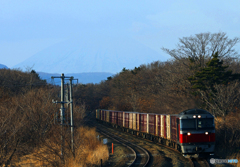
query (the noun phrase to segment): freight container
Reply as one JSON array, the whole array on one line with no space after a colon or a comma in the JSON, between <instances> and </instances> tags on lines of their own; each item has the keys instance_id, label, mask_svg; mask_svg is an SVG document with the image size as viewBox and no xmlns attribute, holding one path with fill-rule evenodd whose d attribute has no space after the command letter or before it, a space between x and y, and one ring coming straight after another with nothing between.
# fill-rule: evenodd
<instances>
[{"instance_id":1,"label":"freight container","mask_svg":"<svg viewBox=\"0 0 240 167\"><path fill-rule=\"evenodd\" d=\"M171 117L172 116L168 115L167 114L166 119L167 133L167 139L170 140L171 140Z\"/></svg>"},{"instance_id":2,"label":"freight container","mask_svg":"<svg viewBox=\"0 0 240 167\"><path fill-rule=\"evenodd\" d=\"M171 115L171 140L177 142L178 137L177 139L178 134L176 133L178 133L177 130L177 122L178 116L176 115Z\"/></svg>"},{"instance_id":3,"label":"freight container","mask_svg":"<svg viewBox=\"0 0 240 167\"><path fill-rule=\"evenodd\" d=\"M105 118L105 112L106 111L102 110L102 118L103 122Z\"/></svg>"},{"instance_id":4,"label":"freight container","mask_svg":"<svg viewBox=\"0 0 240 167\"><path fill-rule=\"evenodd\" d=\"M155 125L155 130L154 135L157 136L159 135L159 114L155 114L154 118L155 116L155 122L154 127Z\"/></svg>"},{"instance_id":5,"label":"freight container","mask_svg":"<svg viewBox=\"0 0 240 167\"><path fill-rule=\"evenodd\" d=\"M118 116L116 111L112 111L112 119L113 123L112 121L113 124L117 124L117 116Z\"/></svg>"},{"instance_id":6,"label":"freight container","mask_svg":"<svg viewBox=\"0 0 240 167\"><path fill-rule=\"evenodd\" d=\"M106 122L109 122L109 110L106 110Z\"/></svg>"},{"instance_id":7,"label":"freight container","mask_svg":"<svg viewBox=\"0 0 240 167\"><path fill-rule=\"evenodd\" d=\"M133 113L131 112L129 112L129 129L133 129Z\"/></svg>"},{"instance_id":8,"label":"freight container","mask_svg":"<svg viewBox=\"0 0 240 167\"><path fill-rule=\"evenodd\" d=\"M112 123L113 123L113 116L112 115L113 111L109 111L109 122Z\"/></svg>"},{"instance_id":9,"label":"freight container","mask_svg":"<svg viewBox=\"0 0 240 167\"><path fill-rule=\"evenodd\" d=\"M105 110L105 121L108 122L109 118L109 114L108 116L109 111L107 110Z\"/></svg>"},{"instance_id":10,"label":"freight container","mask_svg":"<svg viewBox=\"0 0 240 167\"><path fill-rule=\"evenodd\" d=\"M125 112L124 117L125 117L124 121L125 119L125 127L128 128L129 128L129 112Z\"/></svg>"},{"instance_id":11,"label":"freight container","mask_svg":"<svg viewBox=\"0 0 240 167\"><path fill-rule=\"evenodd\" d=\"M137 123L137 131L140 131L140 121L141 123L140 119L141 121L140 117L141 119L140 115L142 114L137 113L136 115L137 119L136 117Z\"/></svg>"},{"instance_id":12,"label":"freight container","mask_svg":"<svg viewBox=\"0 0 240 167\"><path fill-rule=\"evenodd\" d=\"M161 115L159 113L157 116L157 126L158 132L157 134L160 138L161 136Z\"/></svg>"},{"instance_id":13,"label":"freight container","mask_svg":"<svg viewBox=\"0 0 240 167\"><path fill-rule=\"evenodd\" d=\"M145 133L149 133L149 114L145 113L141 113L140 116L140 131Z\"/></svg>"},{"instance_id":14,"label":"freight container","mask_svg":"<svg viewBox=\"0 0 240 167\"><path fill-rule=\"evenodd\" d=\"M106 110L103 110L103 119L106 123Z\"/></svg>"},{"instance_id":15,"label":"freight container","mask_svg":"<svg viewBox=\"0 0 240 167\"><path fill-rule=\"evenodd\" d=\"M167 137L166 132L166 116L167 115L163 114L161 116L161 136L162 138L166 138Z\"/></svg>"},{"instance_id":16,"label":"freight container","mask_svg":"<svg viewBox=\"0 0 240 167\"><path fill-rule=\"evenodd\" d=\"M120 111L116 113L118 113L118 125L122 127L123 125L123 113L124 112Z\"/></svg>"},{"instance_id":17,"label":"freight container","mask_svg":"<svg viewBox=\"0 0 240 167\"><path fill-rule=\"evenodd\" d=\"M155 131L156 119L155 114L149 114L149 133L155 135Z\"/></svg>"},{"instance_id":18,"label":"freight container","mask_svg":"<svg viewBox=\"0 0 240 167\"><path fill-rule=\"evenodd\" d=\"M96 111L96 118L99 119L100 119L100 110L98 108Z\"/></svg>"},{"instance_id":19,"label":"freight container","mask_svg":"<svg viewBox=\"0 0 240 167\"><path fill-rule=\"evenodd\" d=\"M137 112L128 112L129 114L129 129L134 129L134 126L136 130L136 116Z\"/></svg>"},{"instance_id":20,"label":"freight container","mask_svg":"<svg viewBox=\"0 0 240 167\"><path fill-rule=\"evenodd\" d=\"M137 113L133 113L133 130L137 130Z\"/></svg>"}]
</instances>

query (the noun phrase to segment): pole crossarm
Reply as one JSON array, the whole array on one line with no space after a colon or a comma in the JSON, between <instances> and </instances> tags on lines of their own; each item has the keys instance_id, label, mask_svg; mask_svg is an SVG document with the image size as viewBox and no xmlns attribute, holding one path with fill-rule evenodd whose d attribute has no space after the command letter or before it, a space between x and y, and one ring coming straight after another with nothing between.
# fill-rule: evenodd
<instances>
[{"instance_id":1,"label":"pole crossarm","mask_svg":"<svg viewBox=\"0 0 240 167\"><path fill-rule=\"evenodd\" d=\"M58 104L58 103L62 104L67 103L72 103L68 101L67 102L65 101L59 102L56 100L55 102L54 99L52 99L52 103Z\"/></svg>"},{"instance_id":2,"label":"pole crossarm","mask_svg":"<svg viewBox=\"0 0 240 167\"><path fill-rule=\"evenodd\" d=\"M58 78L71 78L69 79L73 78L72 79L74 78L73 76L69 77L62 75L64 76L52 76L51 79ZM77 79L73 79L75 80Z\"/></svg>"},{"instance_id":3,"label":"pole crossarm","mask_svg":"<svg viewBox=\"0 0 240 167\"><path fill-rule=\"evenodd\" d=\"M72 76L67 78L70 78L65 80L71 80L69 81L76 80L77 80L77 85L78 83L78 79L74 79L74 77Z\"/></svg>"}]
</instances>

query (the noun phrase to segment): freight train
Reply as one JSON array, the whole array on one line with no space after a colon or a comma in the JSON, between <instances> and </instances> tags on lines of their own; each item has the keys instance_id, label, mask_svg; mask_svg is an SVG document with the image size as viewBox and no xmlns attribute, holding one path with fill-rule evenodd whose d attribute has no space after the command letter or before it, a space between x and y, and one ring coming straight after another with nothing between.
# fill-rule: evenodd
<instances>
[{"instance_id":1,"label":"freight train","mask_svg":"<svg viewBox=\"0 0 240 167\"><path fill-rule=\"evenodd\" d=\"M184 111L179 114L170 115L168 114L144 113L121 111L106 110L102 109L96 109L96 119L101 122L130 133L168 146L174 148L180 152L186 157L199 157L206 156L214 154L215 142L215 135L214 116L207 111L202 109L189 109Z\"/></svg>"}]
</instances>

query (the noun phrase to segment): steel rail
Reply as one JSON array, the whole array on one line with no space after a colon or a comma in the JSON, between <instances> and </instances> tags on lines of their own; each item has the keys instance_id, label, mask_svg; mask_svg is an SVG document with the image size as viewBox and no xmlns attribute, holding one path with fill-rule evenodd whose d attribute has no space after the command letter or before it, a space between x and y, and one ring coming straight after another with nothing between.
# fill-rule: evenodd
<instances>
[{"instance_id":1,"label":"steel rail","mask_svg":"<svg viewBox=\"0 0 240 167\"><path fill-rule=\"evenodd\" d=\"M137 138L141 139L142 140L146 140L144 141L150 142L157 145L164 147L167 149L168 149L176 153L177 154L181 154L179 151L169 146L156 142L153 141L148 139L144 138L134 135L133 135L129 133L123 132L118 129L115 129L118 131L129 135L134 136ZM192 160L190 159L192 158L187 158L190 164L190 166L194 167L194 164ZM98 124L101 126L105 126L106 125ZM107 127L112 129L114 128L111 127Z\"/></svg>"},{"instance_id":2,"label":"steel rail","mask_svg":"<svg viewBox=\"0 0 240 167\"><path fill-rule=\"evenodd\" d=\"M191 159L192 163L193 162L194 167L198 167L201 166L206 167L210 167L210 165L206 159L192 158Z\"/></svg>"},{"instance_id":3,"label":"steel rail","mask_svg":"<svg viewBox=\"0 0 240 167\"><path fill-rule=\"evenodd\" d=\"M112 139L113 140L117 141L119 143L128 148L132 151L134 155L134 159L132 163L130 164L133 164L136 160L137 155L134 149L122 142L118 140L117 139L110 136L103 132L99 132L106 136ZM97 127L98 131L104 131L102 130L101 130L98 128ZM110 134L113 136L115 135Z\"/></svg>"},{"instance_id":4,"label":"steel rail","mask_svg":"<svg viewBox=\"0 0 240 167\"><path fill-rule=\"evenodd\" d=\"M129 141L122 138L116 135L110 134L116 138L120 139L120 140L125 142L125 143L129 145L129 144L134 146L138 148L144 152L144 153L147 157L147 161L144 163L143 167L146 167L150 160L150 156L148 152L143 148L133 143L129 142ZM137 160L137 156L136 151L134 151L135 153L135 158L133 162L128 166L130 167L135 165L133 164L135 164ZM110 133L106 131L101 129L101 131L105 131L104 132L109 134ZM98 127L97 127L98 129L100 128ZM125 144L122 142L121 142L121 143ZM116 140L118 139L113 139Z\"/></svg>"}]
</instances>

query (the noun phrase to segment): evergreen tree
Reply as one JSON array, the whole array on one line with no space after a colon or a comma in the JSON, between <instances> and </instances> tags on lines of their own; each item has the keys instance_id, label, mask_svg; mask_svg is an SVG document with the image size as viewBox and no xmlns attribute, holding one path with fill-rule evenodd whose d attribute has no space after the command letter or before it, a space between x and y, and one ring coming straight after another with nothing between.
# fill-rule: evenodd
<instances>
[{"instance_id":1,"label":"evergreen tree","mask_svg":"<svg viewBox=\"0 0 240 167\"><path fill-rule=\"evenodd\" d=\"M226 71L226 68L227 70L228 66L223 66L223 61L218 59L218 52L211 56L213 57L210 61L206 63L206 67L205 68L201 68L198 72L196 72L194 76L188 78L192 85L193 90L194 89L198 89L204 91L208 91L206 90L210 89L213 91L215 91L214 86L216 84L221 84L225 85L231 82L232 81L240 78L240 75L238 74L232 74L232 71L230 70Z\"/></svg>"}]
</instances>

